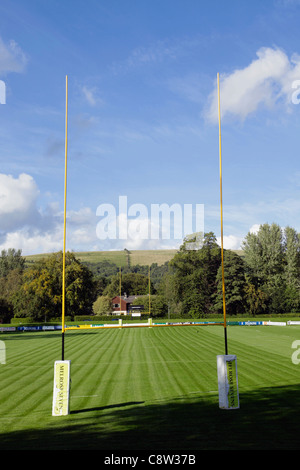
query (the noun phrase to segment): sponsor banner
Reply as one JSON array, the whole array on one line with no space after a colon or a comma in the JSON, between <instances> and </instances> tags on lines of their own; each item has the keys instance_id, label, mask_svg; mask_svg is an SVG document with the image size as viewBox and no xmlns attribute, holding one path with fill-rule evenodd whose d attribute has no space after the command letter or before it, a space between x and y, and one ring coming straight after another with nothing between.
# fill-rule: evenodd
<instances>
[{"instance_id":1,"label":"sponsor banner","mask_svg":"<svg viewBox=\"0 0 300 470\"><path fill-rule=\"evenodd\" d=\"M218 382L219 394L219 407L223 409L235 409L239 408L238 376L237 371L237 361L235 355L218 355L217 358Z\"/></svg>"},{"instance_id":2,"label":"sponsor banner","mask_svg":"<svg viewBox=\"0 0 300 470\"><path fill-rule=\"evenodd\" d=\"M42 329L46 331L61 330L62 328L60 324L60 326L56 325L49 325L47 326L43 326Z\"/></svg>"},{"instance_id":3,"label":"sponsor banner","mask_svg":"<svg viewBox=\"0 0 300 470\"><path fill-rule=\"evenodd\" d=\"M237 370L236 357L232 358L234 359L230 359L226 360L226 370L228 385L228 407L231 408L239 408L238 382L237 374Z\"/></svg>"},{"instance_id":4,"label":"sponsor banner","mask_svg":"<svg viewBox=\"0 0 300 470\"><path fill-rule=\"evenodd\" d=\"M263 325L267 326L269 325L282 326L286 326L287 324L291 324L291 322L285 323L287 322L269 321L245 321L243 322L238 322L239 325L254 326ZM300 322L299 323L300 325Z\"/></svg>"},{"instance_id":5,"label":"sponsor banner","mask_svg":"<svg viewBox=\"0 0 300 470\"><path fill-rule=\"evenodd\" d=\"M152 321L152 318L148 318L148 322L124 324L121 318L118 323L112 324L92 324L70 325L65 325L65 330L83 329L100 328L119 328L120 326L124 327L147 326L178 326L193 325L197 326L216 325L223 325L223 322L209 321L200 321L168 322L161 322L157 323ZM0 327L0 332L17 331L47 331L62 330L62 325L46 325L44 326L31 326L9 327ZM277 322L277 321L250 321L237 321L227 322L227 325L248 326L271 325L279 326L294 325L300 324L300 321Z\"/></svg>"},{"instance_id":6,"label":"sponsor banner","mask_svg":"<svg viewBox=\"0 0 300 470\"><path fill-rule=\"evenodd\" d=\"M60 416L69 414L69 405L70 383L70 368L71 362L67 360L63 361L56 361L54 365L54 380L53 395L52 412L52 416Z\"/></svg>"},{"instance_id":7,"label":"sponsor banner","mask_svg":"<svg viewBox=\"0 0 300 470\"><path fill-rule=\"evenodd\" d=\"M130 323L123 323L122 319L117 322L119 323L97 324L90 324L66 326L65 330L77 330L81 329L102 328L108 328L117 329L121 327L123 328L144 327L153 327L176 326L192 326L219 325L223 325L223 322L169 322L163 323L161 322L157 323L153 322L152 318L148 318L148 322Z\"/></svg>"},{"instance_id":8,"label":"sponsor banner","mask_svg":"<svg viewBox=\"0 0 300 470\"><path fill-rule=\"evenodd\" d=\"M23 327L18 327L18 331L42 331L42 327L40 326L21 326Z\"/></svg>"},{"instance_id":9,"label":"sponsor banner","mask_svg":"<svg viewBox=\"0 0 300 470\"><path fill-rule=\"evenodd\" d=\"M57 325L49 326L44 325L42 326L27 326L17 327L17 330L20 331L37 331L56 330L60 330L62 329L61 325Z\"/></svg>"}]
</instances>

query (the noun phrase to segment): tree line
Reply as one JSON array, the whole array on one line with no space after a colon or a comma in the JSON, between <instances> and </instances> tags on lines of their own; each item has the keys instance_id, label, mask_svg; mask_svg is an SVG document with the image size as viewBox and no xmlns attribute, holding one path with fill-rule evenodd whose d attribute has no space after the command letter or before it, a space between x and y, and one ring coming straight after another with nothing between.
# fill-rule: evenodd
<instances>
[{"instance_id":1,"label":"tree line","mask_svg":"<svg viewBox=\"0 0 300 470\"><path fill-rule=\"evenodd\" d=\"M161 266L153 263L150 267L150 278L148 266L128 266L120 271L119 267L107 261L91 266L79 261L74 253L66 252L66 315L72 318L81 315L106 314L112 311L112 298L120 294L137 295L136 303L144 305L146 311L155 316L167 316L171 311L172 316L200 318L222 313L223 304L222 286L221 251L213 232L204 235L202 248L195 250L190 250L190 237L184 241L172 260ZM262 224L257 233L248 233L243 242L242 255L230 250L224 250L224 268L226 311L229 315L234 315L246 313L250 315L288 313L300 313L300 238L295 229L288 227L282 229L278 224ZM62 287L62 252L55 253L27 266L20 250L10 249L1 251L0 262L0 322L9 322L12 317L29 317L36 321L48 321L61 317Z\"/></svg>"},{"instance_id":2,"label":"tree line","mask_svg":"<svg viewBox=\"0 0 300 470\"><path fill-rule=\"evenodd\" d=\"M290 227L281 228L277 223L261 225L257 233L248 233L242 244L242 256L231 250L224 250L224 269L226 312L231 315L246 313L252 315L267 313L273 314L286 313L300 313L300 237L296 230ZM186 241L170 263L168 276L166 278L169 300L172 305L172 309L177 309L182 316L204 316L215 313L221 313L223 308L222 281L221 250L213 233L209 233L204 236L204 240L202 248L196 251L188 251Z\"/></svg>"}]
</instances>

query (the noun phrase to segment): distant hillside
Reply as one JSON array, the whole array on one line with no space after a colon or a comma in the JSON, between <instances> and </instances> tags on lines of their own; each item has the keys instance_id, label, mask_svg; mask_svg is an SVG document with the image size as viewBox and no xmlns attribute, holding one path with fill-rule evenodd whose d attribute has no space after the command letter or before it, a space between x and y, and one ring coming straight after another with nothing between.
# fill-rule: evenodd
<instances>
[{"instance_id":1,"label":"distant hillside","mask_svg":"<svg viewBox=\"0 0 300 470\"><path fill-rule=\"evenodd\" d=\"M144 265L148 266L155 262L159 267L173 258L177 251L176 249L166 249L164 250L137 250L129 251L125 250L119 251L103 251L81 252L74 252L75 255L80 261L88 263L95 264L103 261L107 261L115 264L119 267L123 267L128 266L128 260L130 265L131 266L138 265L142 266ZM38 254L34 255L24 256L28 265L33 262L46 257L51 254ZM243 257L243 250L232 250L237 254Z\"/></svg>"},{"instance_id":2,"label":"distant hillside","mask_svg":"<svg viewBox=\"0 0 300 470\"><path fill-rule=\"evenodd\" d=\"M128 251L124 250L120 251L104 251L82 252L74 252L75 256L82 262L87 262L92 264L104 261L108 261L122 267L128 266L128 257L131 266L138 265L150 265L156 262L159 266L172 259L178 250L165 250L138 250ZM39 254L35 255L25 256L27 264L49 256L51 254Z\"/></svg>"},{"instance_id":3,"label":"distant hillside","mask_svg":"<svg viewBox=\"0 0 300 470\"><path fill-rule=\"evenodd\" d=\"M231 250L238 255L240 255L243 259L244 257L244 251L240 249L241 250Z\"/></svg>"}]
</instances>

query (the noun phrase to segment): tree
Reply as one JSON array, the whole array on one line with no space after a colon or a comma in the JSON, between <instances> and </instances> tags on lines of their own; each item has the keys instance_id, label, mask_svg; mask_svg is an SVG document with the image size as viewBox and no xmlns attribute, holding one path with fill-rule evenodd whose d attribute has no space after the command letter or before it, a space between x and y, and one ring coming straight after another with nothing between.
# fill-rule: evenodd
<instances>
[{"instance_id":1,"label":"tree","mask_svg":"<svg viewBox=\"0 0 300 470\"><path fill-rule=\"evenodd\" d=\"M168 311L168 306L165 298L161 295L157 294L158 295L151 296L151 298L150 302L151 308L150 310L151 316L158 317L162 317L167 315Z\"/></svg>"},{"instance_id":2,"label":"tree","mask_svg":"<svg viewBox=\"0 0 300 470\"><path fill-rule=\"evenodd\" d=\"M112 312L112 302L110 297L100 295L96 300L93 305L93 311L95 315L102 315L111 314Z\"/></svg>"},{"instance_id":3,"label":"tree","mask_svg":"<svg viewBox=\"0 0 300 470\"><path fill-rule=\"evenodd\" d=\"M243 244L244 255L246 264L250 269L252 275L259 284L264 284L274 276L283 272L283 238L281 228L275 223L271 225L267 224L261 225L257 234L253 233L248 233Z\"/></svg>"},{"instance_id":4,"label":"tree","mask_svg":"<svg viewBox=\"0 0 300 470\"><path fill-rule=\"evenodd\" d=\"M181 301L175 298L175 273L170 263L168 268L160 282L157 290L157 294L161 296L164 300L166 305L166 311L168 314L172 312L176 316L180 316L182 309Z\"/></svg>"},{"instance_id":5,"label":"tree","mask_svg":"<svg viewBox=\"0 0 300 470\"><path fill-rule=\"evenodd\" d=\"M143 308L144 313L150 314L152 318L153 317L161 317L167 315L168 310L168 306L166 300L164 296L160 294L155 294L150 296L148 295L136 298L132 303L132 305L143 305L144 309Z\"/></svg>"},{"instance_id":6,"label":"tree","mask_svg":"<svg viewBox=\"0 0 300 470\"><path fill-rule=\"evenodd\" d=\"M11 270L18 269L22 271L24 269L25 263L25 259L21 256L22 251L20 250L16 250L12 248L7 249L9 250L2 250L0 258L0 277L3 277L7 275Z\"/></svg>"},{"instance_id":7,"label":"tree","mask_svg":"<svg viewBox=\"0 0 300 470\"><path fill-rule=\"evenodd\" d=\"M224 272L225 292L226 312L229 314L235 314L240 313L243 311L245 304L245 282L246 284L245 275L244 262L242 258L231 250L224 250ZM215 306L218 311L222 311L223 307L222 275L222 266L220 265L216 278L217 282L217 292L215 296Z\"/></svg>"},{"instance_id":8,"label":"tree","mask_svg":"<svg viewBox=\"0 0 300 470\"><path fill-rule=\"evenodd\" d=\"M284 276L286 287L285 298L287 311L299 311L300 307L300 243L299 236L295 230L289 226L284 229Z\"/></svg>"},{"instance_id":9,"label":"tree","mask_svg":"<svg viewBox=\"0 0 300 470\"><path fill-rule=\"evenodd\" d=\"M213 300L212 296L216 290L216 277L221 260L220 251L220 247L217 245L216 238L212 232L205 234L202 248L198 250L189 250L187 240L185 240L179 251L169 263L172 279L173 297L175 302L181 304L181 315L194 317L205 316L213 311Z\"/></svg>"},{"instance_id":10,"label":"tree","mask_svg":"<svg viewBox=\"0 0 300 470\"><path fill-rule=\"evenodd\" d=\"M268 311L272 313L277 313L285 309L285 290L284 261L283 237L281 228L276 223L270 224L265 224L261 225L257 234L252 233L248 233L243 244L245 258L245 262L247 266L247 274L250 278L252 283L258 288L266 294Z\"/></svg>"},{"instance_id":11,"label":"tree","mask_svg":"<svg viewBox=\"0 0 300 470\"><path fill-rule=\"evenodd\" d=\"M246 303L248 307L250 314L254 316L258 314L260 314L264 311L266 307L267 295L259 288L252 284L250 280L246 279L245 287L244 288L246 296Z\"/></svg>"},{"instance_id":12,"label":"tree","mask_svg":"<svg viewBox=\"0 0 300 470\"><path fill-rule=\"evenodd\" d=\"M11 303L6 300L6 299L1 297L0 300L0 323L9 323L10 321L13 316L13 309Z\"/></svg>"},{"instance_id":13,"label":"tree","mask_svg":"<svg viewBox=\"0 0 300 470\"><path fill-rule=\"evenodd\" d=\"M13 316L13 304L12 299L20 287L22 279L22 275L25 264L25 259L21 255L21 250L10 249L6 250L2 250L0 258L0 322L8 324Z\"/></svg>"},{"instance_id":14,"label":"tree","mask_svg":"<svg viewBox=\"0 0 300 470\"><path fill-rule=\"evenodd\" d=\"M15 316L28 316L38 321L46 321L56 317L60 317L62 309L62 279L63 257L62 252L58 252L40 261L30 268L24 271L23 280L21 287L14 297L14 308ZM65 278L65 291L66 315L73 317L76 315L88 314L92 312L92 306L96 296L95 285L91 271L77 260L73 254L68 252L66 255Z\"/></svg>"},{"instance_id":15,"label":"tree","mask_svg":"<svg viewBox=\"0 0 300 470\"><path fill-rule=\"evenodd\" d=\"M127 295L143 295L149 293L149 278L145 275L140 274L136 273L125 273L127 274L122 274L120 279L120 274L111 277L111 281L109 285L104 289L103 294L112 298L116 296L120 295L120 287L121 289L121 293L123 296L126 292ZM150 293L154 293L154 289L151 281L150 288Z\"/></svg>"}]
</instances>

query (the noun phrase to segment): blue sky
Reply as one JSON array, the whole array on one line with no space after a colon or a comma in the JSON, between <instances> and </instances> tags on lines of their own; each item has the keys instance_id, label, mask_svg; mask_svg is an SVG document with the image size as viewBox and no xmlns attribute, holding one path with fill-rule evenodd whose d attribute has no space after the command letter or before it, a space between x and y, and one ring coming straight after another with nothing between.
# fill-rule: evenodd
<instances>
[{"instance_id":1,"label":"blue sky","mask_svg":"<svg viewBox=\"0 0 300 470\"><path fill-rule=\"evenodd\" d=\"M101 239L96 232L101 218L97 209L104 204L114 207L118 217L120 196L126 196L129 208L140 203L148 212L148 216L127 218L149 225L152 204L204 206L204 229L220 237L219 153L217 106L215 99L217 72L221 81L224 247L238 249L245 235L263 223L277 223L283 227L290 225L300 232L300 172L299 149L300 123L300 37L299 29L300 2L296 0L233 1L169 0L51 0L2 0L0 6L0 79L6 85L5 103L0 103L0 248L21 248L24 255L59 250L63 247L63 215L65 140L65 78L68 74L68 146L67 249L77 251L86 250L172 248L180 246L181 239L119 238Z\"/></svg>"}]
</instances>

